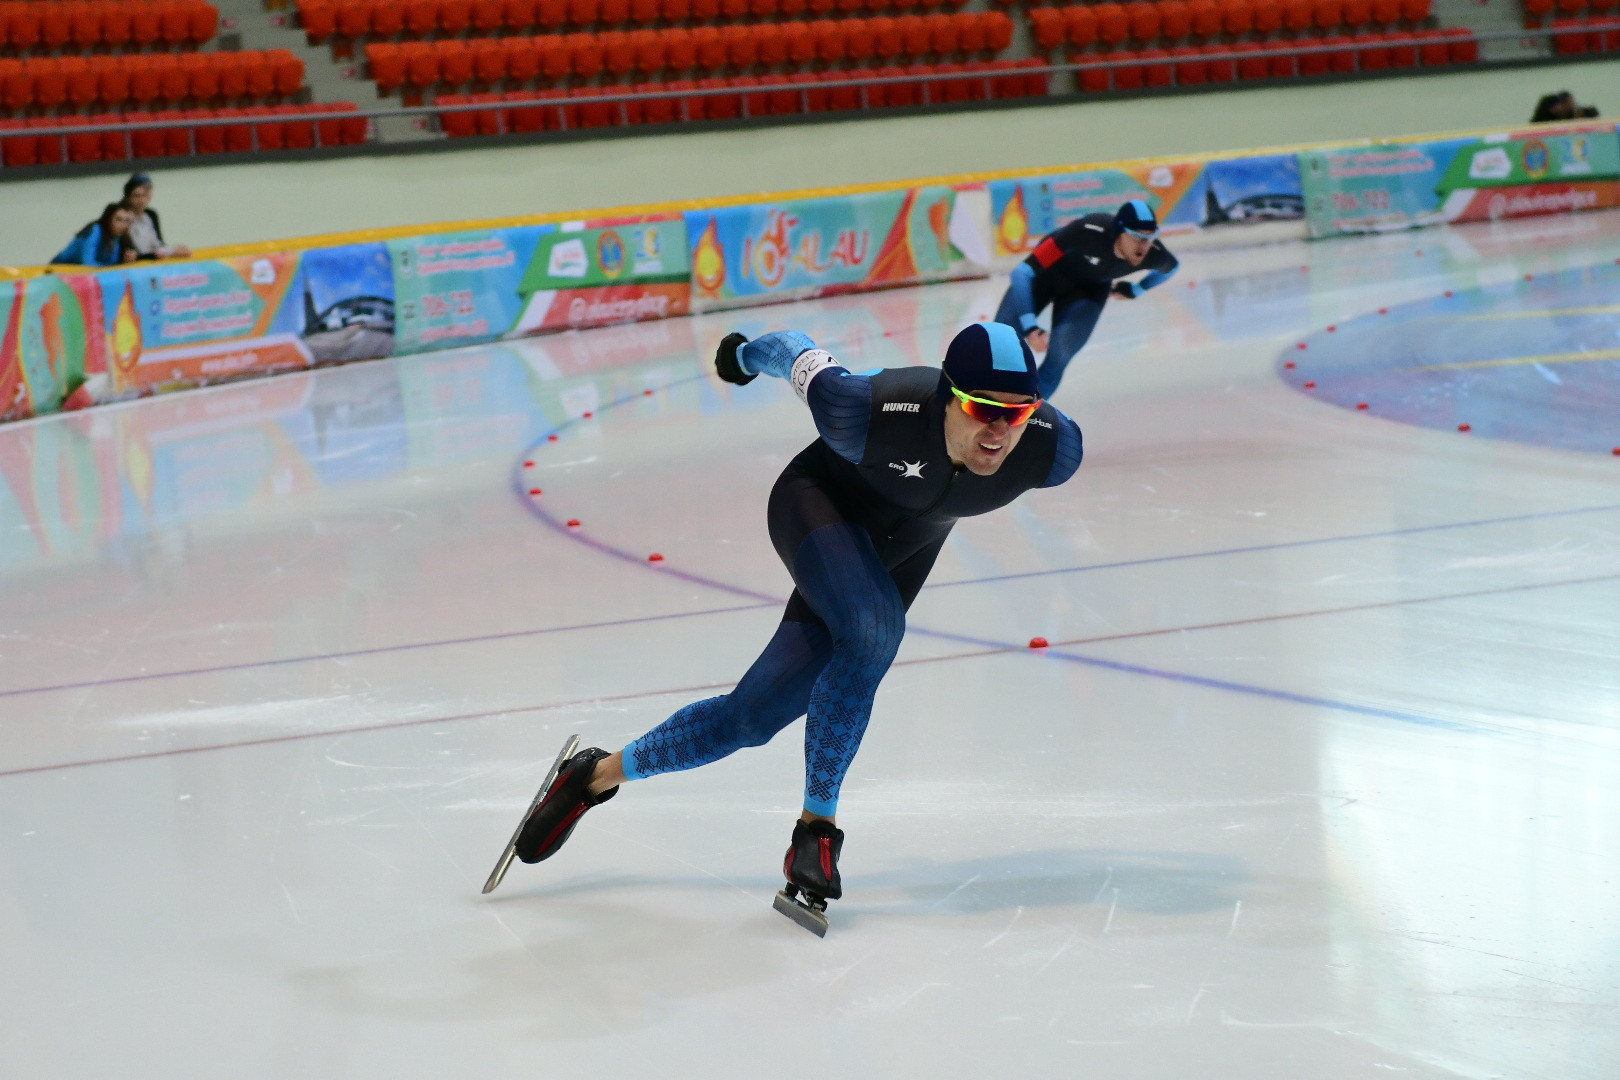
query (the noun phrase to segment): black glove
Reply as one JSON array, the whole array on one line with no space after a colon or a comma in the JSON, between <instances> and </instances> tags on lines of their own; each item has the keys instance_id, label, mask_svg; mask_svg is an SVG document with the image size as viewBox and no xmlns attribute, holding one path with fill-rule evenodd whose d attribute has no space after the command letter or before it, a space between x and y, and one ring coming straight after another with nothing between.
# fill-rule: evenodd
<instances>
[{"instance_id":1,"label":"black glove","mask_svg":"<svg viewBox=\"0 0 1620 1080\"><path fill-rule=\"evenodd\" d=\"M743 335L735 332L724 336L716 352L715 363L716 372L723 380L736 385L746 385L755 379L758 375L745 372L738 359L738 350L749 340Z\"/></svg>"},{"instance_id":2,"label":"black glove","mask_svg":"<svg viewBox=\"0 0 1620 1080\"><path fill-rule=\"evenodd\" d=\"M1127 299L1134 299L1136 295L1135 289L1132 283L1124 281L1115 281L1110 289L1112 293Z\"/></svg>"}]
</instances>

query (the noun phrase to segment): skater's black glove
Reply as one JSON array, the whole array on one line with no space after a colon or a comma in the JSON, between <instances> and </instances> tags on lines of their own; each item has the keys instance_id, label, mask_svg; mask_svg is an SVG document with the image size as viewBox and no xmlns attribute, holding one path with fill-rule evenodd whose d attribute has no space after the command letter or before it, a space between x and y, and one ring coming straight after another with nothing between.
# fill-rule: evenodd
<instances>
[{"instance_id":1,"label":"skater's black glove","mask_svg":"<svg viewBox=\"0 0 1620 1080\"><path fill-rule=\"evenodd\" d=\"M1126 299L1132 299L1136 298L1138 294L1136 284L1125 281L1115 281L1111 288L1111 292L1116 295Z\"/></svg>"},{"instance_id":2,"label":"skater's black glove","mask_svg":"<svg viewBox=\"0 0 1620 1080\"><path fill-rule=\"evenodd\" d=\"M716 372L723 380L736 385L746 385L757 378L757 374L744 371L738 359L738 351L748 340L743 334L733 332L724 337L718 347L715 359Z\"/></svg>"}]
</instances>

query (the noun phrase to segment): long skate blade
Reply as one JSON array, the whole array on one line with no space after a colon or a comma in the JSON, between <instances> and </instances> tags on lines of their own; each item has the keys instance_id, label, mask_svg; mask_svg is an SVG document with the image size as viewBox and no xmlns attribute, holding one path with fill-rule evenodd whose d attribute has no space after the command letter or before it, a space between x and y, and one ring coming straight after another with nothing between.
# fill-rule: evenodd
<instances>
[{"instance_id":1,"label":"long skate blade","mask_svg":"<svg viewBox=\"0 0 1620 1080\"><path fill-rule=\"evenodd\" d=\"M773 902L773 908L807 930L824 939L830 924L825 912L812 909L799 900L790 898L783 889L777 893Z\"/></svg>"},{"instance_id":2,"label":"long skate blade","mask_svg":"<svg viewBox=\"0 0 1620 1080\"><path fill-rule=\"evenodd\" d=\"M488 894L500 885L515 856L515 848L524 823L548 792L560 769L561 764L575 753L581 739L580 735L574 734L565 744L548 772L544 781L519 820L518 824L489 877L481 890L482 894Z\"/></svg>"}]
</instances>

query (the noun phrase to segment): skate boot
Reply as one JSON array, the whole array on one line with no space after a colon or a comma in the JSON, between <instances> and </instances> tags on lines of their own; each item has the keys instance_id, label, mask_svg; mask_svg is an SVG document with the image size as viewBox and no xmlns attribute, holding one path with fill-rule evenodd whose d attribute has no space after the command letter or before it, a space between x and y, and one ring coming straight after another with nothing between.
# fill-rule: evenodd
<instances>
[{"instance_id":1,"label":"skate boot","mask_svg":"<svg viewBox=\"0 0 1620 1080\"><path fill-rule=\"evenodd\" d=\"M564 761L545 796L530 812L522 824L514 845L517 857L525 863L533 864L550 857L564 844L585 811L613 797L618 791L616 786L594 796L589 793L588 787L597 762L610 756L607 752L595 747L583 750Z\"/></svg>"},{"instance_id":2,"label":"skate boot","mask_svg":"<svg viewBox=\"0 0 1620 1080\"><path fill-rule=\"evenodd\" d=\"M828 928L826 909L827 900L841 898L841 883L837 863L845 834L828 821L818 820L808 823L801 820L795 823L791 843L784 860L784 872L789 882L776 896L773 908L823 938Z\"/></svg>"}]
</instances>

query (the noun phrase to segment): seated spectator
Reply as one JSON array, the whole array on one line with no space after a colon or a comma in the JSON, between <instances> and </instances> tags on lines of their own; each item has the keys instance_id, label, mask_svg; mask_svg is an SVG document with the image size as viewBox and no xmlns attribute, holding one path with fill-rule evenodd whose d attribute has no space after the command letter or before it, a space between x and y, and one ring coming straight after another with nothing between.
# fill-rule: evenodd
<instances>
[{"instance_id":1,"label":"seated spectator","mask_svg":"<svg viewBox=\"0 0 1620 1080\"><path fill-rule=\"evenodd\" d=\"M129 232L132 219L131 211L119 203L109 203L98 220L88 224L78 232L66 247L51 259L51 263L91 266L112 266L135 261L138 256L129 239Z\"/></svg>"},{"instance_id":2,"label":"seated spectator","mask_svg":"<svg viewBox=\"0 0 1620 1080\"><path fill-rule=\"evenodd\" d=\"M1567 90L1545 95L1539 100L1531 120L1532 123L1572 120L1597 117L1599 113L1596 107L1579 105L1570 91Z\"/></svg>"},{"instance_id":3,"label":"seated spectator","mask_svg":"<svg viewBox=\"0 0 1620 1080\"><path fill-rule=\"evenodd\" d=\"M131 212L133 219L129 232L131 242L140 259L152 259L176 257L185 258L191 255L191 249L185 244L165 245L158 216L150 207L154 184L148 174L135 173L124 184L124 197L121 204Z\"/></svg>"}]
</instances>

